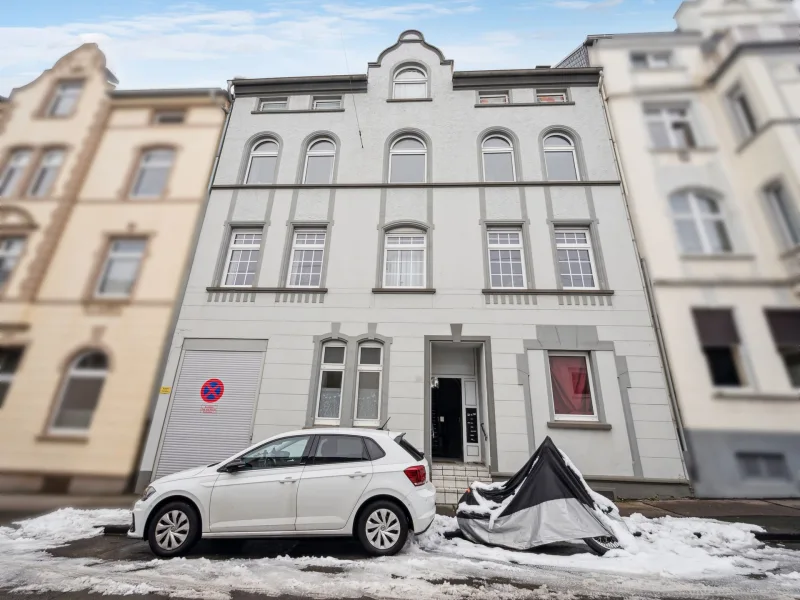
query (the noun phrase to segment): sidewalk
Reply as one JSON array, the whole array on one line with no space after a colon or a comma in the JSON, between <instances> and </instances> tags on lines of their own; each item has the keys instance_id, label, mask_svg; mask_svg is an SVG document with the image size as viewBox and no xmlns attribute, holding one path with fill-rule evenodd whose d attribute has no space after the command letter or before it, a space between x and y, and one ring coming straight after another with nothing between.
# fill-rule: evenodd
<instances>
[{"instance_id":1,"label":"sidewalk","mask_svg":"<svg viewBox=\"0 0 800 600\"><path fill-rule=\"evenodd\" d=\"M131 508L139 495L103 496L80 496L33 494L0 494L0 526L9 524L13 521L45 514L64 507L69 507L90 509L97 508Z\"/></svg>"}]
</instances>

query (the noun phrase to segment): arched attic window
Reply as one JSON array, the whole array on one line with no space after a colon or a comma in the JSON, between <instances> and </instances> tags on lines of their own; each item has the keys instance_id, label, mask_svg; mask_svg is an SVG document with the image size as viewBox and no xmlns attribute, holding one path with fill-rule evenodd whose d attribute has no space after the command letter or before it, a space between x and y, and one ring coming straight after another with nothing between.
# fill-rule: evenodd
<instances>
[{"instance_id":1,"label":"arched attic window","mask_svg":"<svg viewBox=\"0 0 800 600\"><path fill-rule=\"evenodd\" d=\"M415 99L428 97L428 77L424 70L418 66L408 66L399 69L394 75L393 86L393 99Z\"/></svg>"}]
</instances>

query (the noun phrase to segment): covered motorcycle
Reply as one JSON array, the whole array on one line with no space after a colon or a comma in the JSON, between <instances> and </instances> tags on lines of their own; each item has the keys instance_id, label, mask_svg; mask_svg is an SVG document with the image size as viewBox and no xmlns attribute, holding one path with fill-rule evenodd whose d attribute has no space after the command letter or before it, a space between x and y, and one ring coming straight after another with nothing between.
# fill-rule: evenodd
<instances>
[{"instance_id":1,"label":"covered motorcycle","mask_svg":"<svg viewBox=\"0 0 800 600\"><path fill-rule=\"evenodd\" d=\"M611 549L620 547L615 532L625 527L614 503L590 489L577 469L547 436L523 467L506 482L490 484L474 483L461 498L456 515L460 529L469 541L519 550L524 550L552 542L583 540L596 552L602 554Z\"/></svg>"}]
</instances>

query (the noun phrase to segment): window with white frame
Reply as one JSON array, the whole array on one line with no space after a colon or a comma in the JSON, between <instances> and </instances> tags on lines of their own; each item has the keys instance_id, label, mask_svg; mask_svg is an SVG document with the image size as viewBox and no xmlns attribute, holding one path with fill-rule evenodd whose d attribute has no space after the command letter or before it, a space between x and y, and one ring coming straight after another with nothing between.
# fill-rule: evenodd
<instances>
[{"instance_id":1,"label":"window with white frame","mask_svg":"<svg viewBox=\"0 0 800 600\"><path fill-rule=\"evenodd\" d=\"M108 371L108 359L104 353L97 351L91 351L82 354L75 358L71 363L60 392L55 413L50 426L51 430L60 433L83 434L89 429L101 394Z\"/></svg>"},{"instance_id":2,"label":"window with white frame","mask_svg":"<svg viewBox=\"0 0 800 600\"><path fill-rule=\"evenodd\" d=\"M84 83L78 79L73 81L63 81L58 84L46 114L52 117L66 117L72 114L81 92Z\"/></svg>"},{"instance_id":3,"label":"window with white frame","mask_svg":"<svg viewBox=\"0 0 800 600\"><path fill-rule=\"evenodd\" d=\"M0 349L0 408L2 408L9 390L12 384L15 373L17 369L23 353L23 348L19 347L4 347Z\"/></svg>"},{"instance_id":4,"label":"window with white frame","mask_svg":"<svg viewBox=\"0 0 800 600\"><path fill-rule=\"evenodd\" d=\"M336 151L336 145L332 140L325 138L314 141L310 144L306 153L303 182L305 184L329 184L332 180Z\"/></svg>"},{"instance_id":5,"label":"window with white frame","mask_svg":"<svg viewBox=\"0 0 800 600\"><path fill-rule=\"evenodd\" d=\"M509 288L514 289L525 288L526 282L524 262L522 233L521 229L497 228L489 228L487 232L490 284L491 289L500 289Z\"/></svg>"},{"instance_id":6,"label":"window with white frame","mask_svg":"<svg viewBox=\"0 0 800 600\"><path fill-rule=\"evenodd\" d=\"M259 111L282 110L286 110L288 106L288 97L273 97L271 98L262 98L259 102Z\"/></svg>"},{"instance_id":7,"label":"window with white frame","mask_svg":"<svg viewBox=\"0 0 800 600\"><path fill-rule=\"evenodd\" d=\"M424 183L426 179L427 150L424 142L417 137L408 136L397 139L390 147L389 183Z\"/></svg>"},{"instance_id":8,"label":"window with white frame","mask_svg":"<svg viewBox=\"0 0 800 600\"><path fill-rule=\"evenodd\" d=\"M29 187L28 196L33 197L43 197L48 194L57 176L64 158L64 151L61 149L52 149L45 152L42 157L39 165Z\"/></svg>"},{"instance_id":9,"label":"window with white frame","mask_svg":"<svg viewBox=\"0 0 800 600\"><path fill-rule=\"evenodd\" d=\"M342 392L345 367L346 348L344 344L339 342L328 342L322 348L322 353L317 401L316 422L324 424L338 424L340 416Z\"/></svg>"},{"instance_id":10,"label":"window with white frame","mask_svg":"<svg viewBox=\"0 0 800 600\"><path fill-rule=\"evenodd\" d=\"M597 421L598 417L593 397L593 386L588 355L580 353L549 353L548 357L553 405L554 420L591 421Z\"/></svg>"},{"instance_id":11,"label":"window with white frame","mask_svg":"<svg viewBox=\"0 0 800 600\"><path fill-rule=\"evenodd\" d=\"M733 114L740 137L745 139L754 135L758 128L756 119L750 103L741 86L737 85L727 95L729 105Z\"/></svg>"},{"instance_id":12,"label":"window with white frame","mask_svg":"<svg viewBox=\"0 0 800 600\"><path fill-rule=\"evenodd\" d=\"M427 86L427 75L420 67L407 67L398 70L394 77L393 88L393 97L396 99L415 99L428 97Z\"/></svg>"},{"instance_id":13,"label":"window with white frame","mask_svg":"<svg viewBox=\"0 0 800 600\"><path fill-rule=\"evenodd\" d=\"M484 180L488 182L507 182L516 180L514 159L512 142L507 137L500 135L490 135L482 142L481 149L483 162Z\"/></svg>"},{"instance_id":14,"label":"window with white frame","mask_svg":"<svg viewBox=\"0 0 800 600\"><path fill-rule=\"evenodd\" d=\"M503 91L480 91L478 94L479 100L479 104L508 104L510 101L510 95L508 89Z\"/></svg>"},{"instance_id":15,"label":"window with white frame","mask_svg":"<svg viewBox=\"0 0 800 600\"><path fill-rule=\"evenodd\" d=\"M148 150L142 156L134 180L130 196L138 198L159 197L164 193L174 159L174 150L167 148Z\"/></svg>"},{"instance_id":16,"label":"window with white frame","mask_svg":"<svg viewBox=\"0 0 800 600\"><path fill-rule=\"evenodd\" d=\"M315 229L299 229L295 231L292 247L290 265L287 283L287 287L315 288L320 287L321 281L322 268L326 237L326 231Z\"/></svg>"},{"instance_id":17,"label":"window with white frame","mask_svg":"<svg viewBox=\"0 0 800 600\"><path fill-rule=\"evenodd\" d=\"M541 91L536 93L536 102L541 103L563 103L567 102L567 95L565 91Z\"/></svg>"},{"instance_id":18,"label":"window with white frame","mask_svg":"<svg viewBox=\"0 0 800 600\"><path fill-rule=\"evenodd\" d=\"M379 423L381 396L381 387L383 359L383 349L381 345L376 343L363 343L359 346L357 371L355 423L363 425Z\"/></svg>"},{"instance_id":19,"label":"window with white frame","mask_svg":"<svg viewBox=\"0 0 800 600\"><path fill-rule=\"evenodd\" d=\"M681 247L684 254L718 254L729 253L733 250L726 223L718 200L699 190L689 190L670 196L670 204Z\"/></svg>"},{"instance_id":20,"label":"window with white frame","mask_svg":"<svg viewBox=\"0 0 800 600\"><path fill-rule=\"evenodd\" d=\"M634 52L630 54L631 65L636 68L648 69L665 68L672 66L672 53L669 51L658 51L654 52Z\"/></svg>"},{"instance_id":21,"label":"window with white frame","mask_svg":"<svg viewBox=\"0 0 800 600\"><path fill-rule=\"evenodd\" d=\"M245 176L245 183L250 184L271 184L275 183L275 175L279 152L279 145L275 140L267 139L255 145L251 151Z\"/></svg>"},{"instance_id":22,"label":"window with white frame","mask_svg":"<svg viewBox=\"0 0 800 600\"><path fill-rule=\"evenodd\" d=\"M0 286L3 286L9 279L19 259L25 244L25 238L21 236L8 236L6 237L0 237Z\"/></svg>"},{"instance_id":23,"label":"window with white frame","mask_svg":"<svg viewBox=\"0 0 800 600\"><path fill-rule=\"evenodd\" d=\"M124 298L128 297L137 278L146 246L146 239L140 238L122 238L111 240L107 255L96 286L95 295L99 297L110 298Z\"/></svg>"},{"instance_id":24,"label":"window with white frame","mask_svg":"<svg viewBox=\"0 0 800 600\"><path fill-rule=\"evenodd\" d=\"M579 172L575 147L574 143L570 137L560 133L548 135L543 141L543 149L545 160L546 173L549 180L577 180Z\"/></svg>"},{"instance_id":25,"label":"window with white frame","mask_svg":"<svg viewBox=\"0 0 800 600\"><path fill-rule=\"evenodd\" d=\"M385 237L384 273L383 286L389 288L401 287L416 288L424 288L426 284L426 233L421 231L389 232Z\"/></svg>"},{"instance_id":26,"label":"window with white frame","mask_svg":"<svg viewBox=\"0 0 800 600\"><path fill-rule=\"evenodd\" d=\"M668 148L683 149L697 147L687 107L645 107L644 111L647 125L654 147L661 149Z\"/></svg>"},{"instance_id":27,"label":"window with white frame","mask_svg":"<svg viewBox=\"0 0 800 600\"><path fill-rule=\"evenodd\" d=\"M230 243L226 259L226 266L223 281L225 286L245 287L254 285L256 278L256 271L259 259L262 236L262 231L258 229L234 229L231 233Z\"/></svg>"},{"instance_id":28,"label":"window with white frame","mask_svg":"<svg viewBox=\"0 0 800 600\"><path fill-rule=\"evenodd\" d=\"M560 281L563 289L598 289L595 265L589 229L556 228L554 232Z\"/></svg>"},{"instance_id":29,"label":"window with white frame","mask_svg":"<svg viewBox=\"0 0 800 600\"><path fill-rule=\"evenodd\" d=\"M28 149L17 149L12 152L4 168L0 173L0 197L3 197L12 195L16 186L27 168L31 159L32 151Z\"/></svg>"},{"instance_id":30,"label":"window with white frame","mask_svg":"<svg viewBox=\"0 0 800 600\"><path fill-rule=\"evenodd\" d=\"M342 96L321 96L313 98L312 105L312 110L326 110L341 109L343 104L342 103Z\"/></svg>"},{"instance_id":31,"label":"window with white frame","mask_svg":"<svg viewBox=\"0 0 800 600\"><path fill-rule=\"evenodd\" d=\"M776 222L787 246L793 246L800 244L800 223L798 223L798 218L796 208L788 194L782 182L774 182L766 187L764 191Z\"/></svg>"}]
</instances>

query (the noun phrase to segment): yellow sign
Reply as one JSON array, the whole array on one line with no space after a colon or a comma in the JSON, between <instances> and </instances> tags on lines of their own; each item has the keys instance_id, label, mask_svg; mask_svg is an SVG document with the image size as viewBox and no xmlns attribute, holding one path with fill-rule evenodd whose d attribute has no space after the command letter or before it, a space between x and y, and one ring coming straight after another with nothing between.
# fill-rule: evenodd
<instances>
[{"instance_id":1,"label":"yellow sign","mask_svg":"<svg viewBox=\"0 0 800 600\"><path fill-rule=\"evenodd\" d=\"M170 394L171 392L171 387L167 386L164 386L160 388L160 394Z\"/></svg>"}]
</instances>

